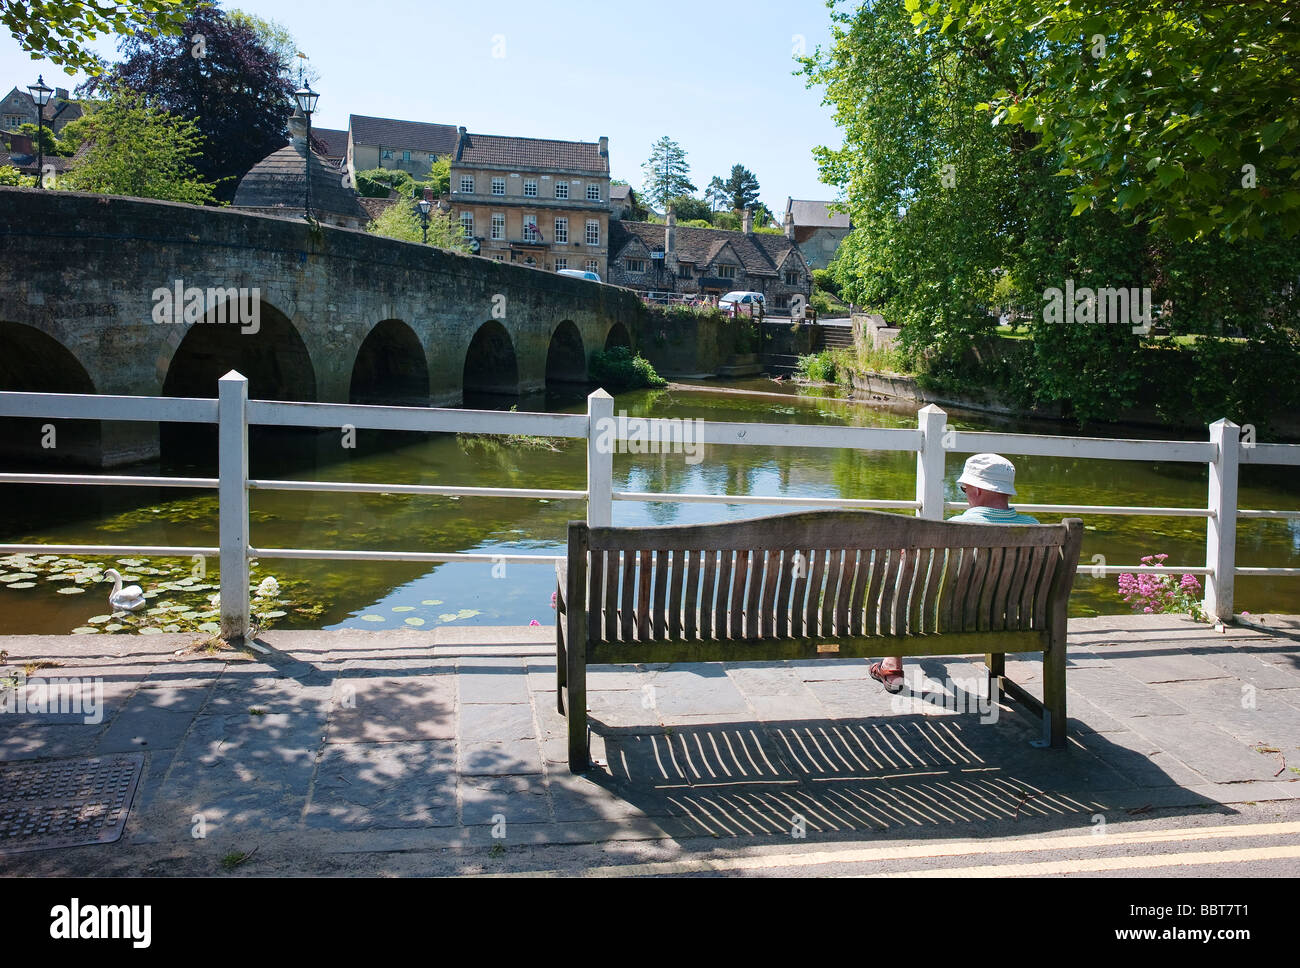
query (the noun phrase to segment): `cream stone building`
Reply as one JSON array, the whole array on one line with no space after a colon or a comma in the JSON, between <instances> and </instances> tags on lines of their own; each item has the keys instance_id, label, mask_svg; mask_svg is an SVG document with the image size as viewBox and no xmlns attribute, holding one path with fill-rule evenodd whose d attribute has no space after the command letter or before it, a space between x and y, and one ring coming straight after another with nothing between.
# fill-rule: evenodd
<instances>
[{"instance_id":1,"label":"cream stone building","mask_svg":"<svg viewBox=\"0 0 1300 968\"><path fill-rule=\"evenodd\" d=\"M479 240L480 254L500 261L517 262L550 271L564 269L591 270L606 280L611 209L608 138L591 143L473 134L461 127L451 167L450 201L453 217L459 219L467 236Z\"/></svg>"}]
</instances>

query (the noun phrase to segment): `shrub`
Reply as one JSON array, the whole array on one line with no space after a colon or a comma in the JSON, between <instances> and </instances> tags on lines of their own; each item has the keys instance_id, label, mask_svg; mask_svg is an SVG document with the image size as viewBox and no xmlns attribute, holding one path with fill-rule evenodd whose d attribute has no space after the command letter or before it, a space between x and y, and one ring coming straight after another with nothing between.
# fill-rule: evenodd
<instances>
[{"instance_id":1,"label":"shrub","mask_svg":"<svg viewBox=\"0 0 1300 968\"><path fill-rule=\"evenodd\" d=\"M819 353L798 357L797 371L802 378L812 382L827 383L836 383L837 369L836 360L831 350L823 350Z\"/></svg>"},{"instance_id":2,"label":"shrub","mask_svg":"<svg viewBox=\"0 0 1300 968\"><path fill-rule=\"evenodd\" d=\"M610 391L665 386L668 382L658 375L651 363L639 354L635 355L626 347L617 346L606 350L595 350L590 354L589 371L592 380Z\"/></svg>"},{"instance_id":3,"label":"shrub","mask_svg":"<svg viewBox=\"0 0 1300 968\"><path fill-rule=\"evenodd\" d=\"M812 272L812 277L815 289L824 292L839 298L840 294L840 286L829 269L814 269Z\"/></svg>"}]
</instances>

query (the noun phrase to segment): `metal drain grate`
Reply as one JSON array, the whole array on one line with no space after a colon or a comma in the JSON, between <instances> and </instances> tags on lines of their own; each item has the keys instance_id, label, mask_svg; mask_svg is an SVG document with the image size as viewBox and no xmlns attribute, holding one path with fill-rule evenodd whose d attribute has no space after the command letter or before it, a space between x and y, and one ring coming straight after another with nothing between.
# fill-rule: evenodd
<instances>
[{"instance_id":1,"label":"metal drain grate","mask_svg":"<svg viewBox=\"0 0 1300 968\"><path fill-rule=\"evenodd\" d=\"M130 753L95 758L46 762L34 764L0 764L0 854L114 842L121 837L143 765L143 753Z\"/></svg>"}]
</instances>

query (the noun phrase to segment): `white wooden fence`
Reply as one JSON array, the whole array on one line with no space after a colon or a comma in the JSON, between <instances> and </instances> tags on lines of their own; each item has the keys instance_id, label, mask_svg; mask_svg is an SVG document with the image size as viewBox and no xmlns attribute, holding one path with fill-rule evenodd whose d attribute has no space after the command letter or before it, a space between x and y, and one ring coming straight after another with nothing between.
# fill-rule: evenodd
<instances>
[{"instance_id":1,"label":"white wooden fence","mask_svg":"<svg viewBox=\"0 0 1300 968\"><path fill-rule=\"evenodd\" d=\"M1300 568L1236 567L1235 528L1238 518L1300 518L1297 510L1244 510L1237 507L1238 466L1243 463L1300 466L1300 445L1241 442L1239 426L1225 419L1212 424L1206 441L1136 440L991 433L945 430L946 412L932 405L920 409L916 429L710 422L695 423L691 446L703 444L915 452L917 469L914 500L864 499L613 491L613 440L618 439L612 398L601 389L589 395L586 414L554 414L248 400L246 378L233 371L220 379L218 399L0 392L0 417L219 424L219 476L215 478L0 472L0 483L149 486L217 489L219 496L219 547L0 543L0 552L173 556L218 555L220 560L222 634L241 638L250 630L249 559L304 558L356 561L497 561L552 564L558 556L439 552L301 549L255 546L249 531L249 494L252 489L586 500L589 525L610 525L613 501L745 504L910 509L923 518L942 520L945 511L966 505L942 500L947 454L979 452L1129 461L1206 463L1210 471L1205 507L1017 504L1024 512L1204 517L1208 522L1205 565L1152 567L1135 564L1083 565L1094 575L1134 572L1205 575L1205 611L1220 620L1231 620L1235 575L1300 575ZM247 435L251 425L289 427L536 435L587 440L586 490L473 487L250 479ZM648 432L670 440L671 420L651 419Z\"/></svg>"}]
</instances>

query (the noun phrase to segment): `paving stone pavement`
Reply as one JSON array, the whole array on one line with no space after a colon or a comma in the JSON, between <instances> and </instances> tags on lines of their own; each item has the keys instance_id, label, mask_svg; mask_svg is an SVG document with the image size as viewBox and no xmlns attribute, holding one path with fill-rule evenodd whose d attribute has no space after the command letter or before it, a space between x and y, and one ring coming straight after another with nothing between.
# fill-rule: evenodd
<instances>
[{"instance_id":1,"label":"paving stone pavement","mask_svg":"<svg viewBox=\"0 0 1300 968\"><path fill-rule=\"evenodd\" d=\"M103 716L93 723L73 714L0 713L0 762L55 760L141 750L147 760L124 836L117 845L46 852L50 871L90 874L109 854L156 844L179 853L209 836L239 845L273 837L299 837L314 850L341 853L494 842L569 843L699 837L727 838L856 832L898 835L982 820L1013 825L1031 815L1063 828L1085 828L1097 813L1116 823L1156 806L1192 811L1228 804L1300 798L1300 624L1282 617L1277 633L1242 626L1219 631L1171 616L1111 616L1069 623L1069 747L1059 751L1033 748L1040 727L1015 705L977 706L982 664L968 657L908 660L909 688L894 698L869 678L867 661L846 659L591 667L587 681L594 767L581 777L568 773L565 719L557 710L553 630L473 627L401 632L269 632L259 641L267 652L196 651L189 635L0 637L9 658L0 680L31 662L57 663L39 675L90 677L103 684ZM1039 661L1022 656L1007 662L1007 674L1034 693L1042 689ZM0 853L0 871L19 856Z\"/></svg>"}]
</instances>

